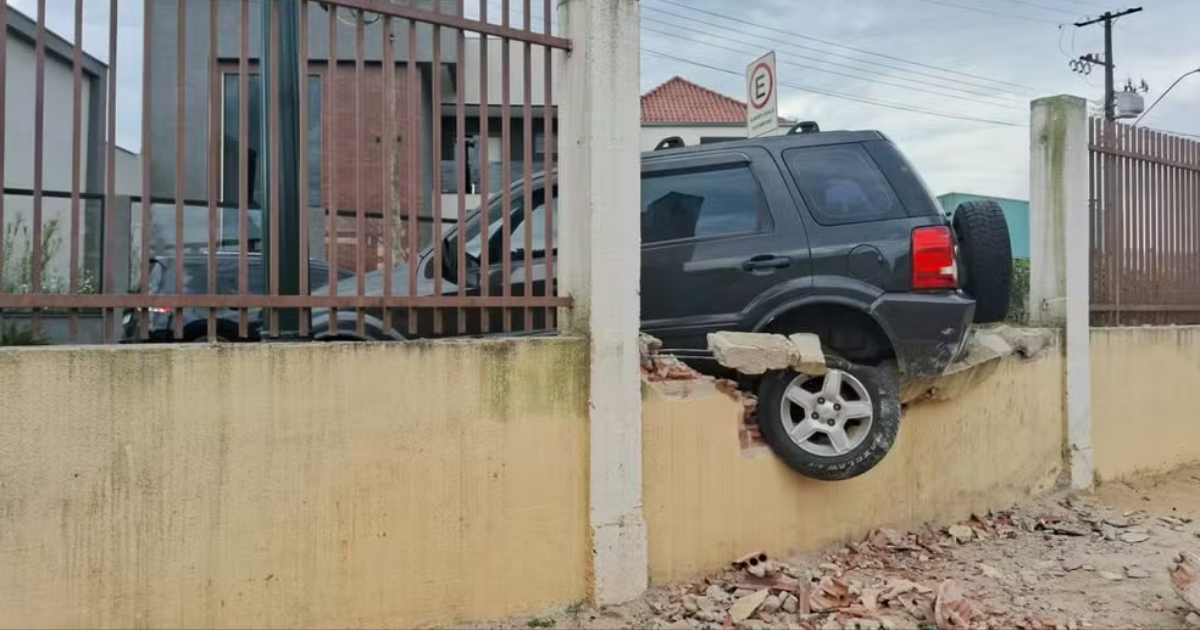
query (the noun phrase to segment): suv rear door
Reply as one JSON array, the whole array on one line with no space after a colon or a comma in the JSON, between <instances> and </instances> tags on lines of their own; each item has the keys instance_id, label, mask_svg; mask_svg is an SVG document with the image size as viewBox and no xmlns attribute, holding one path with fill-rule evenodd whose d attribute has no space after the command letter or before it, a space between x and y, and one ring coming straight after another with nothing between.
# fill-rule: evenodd
<instances>
[{"instance_id":1,"label":"suv rear door","mask_svg":"<svg viewBox=\"0 0 1200 630\"><path fill-rule=\"evenodd\" d=\"M642 329L662 339L669 348L705 347L707 333L724 329L748 329L750 306L767 292L786 286L791 291L803 291L811 285L808 241L792 197L770 153L758 147L644 157L642 169Z\"/></svg>"}]
</instances>

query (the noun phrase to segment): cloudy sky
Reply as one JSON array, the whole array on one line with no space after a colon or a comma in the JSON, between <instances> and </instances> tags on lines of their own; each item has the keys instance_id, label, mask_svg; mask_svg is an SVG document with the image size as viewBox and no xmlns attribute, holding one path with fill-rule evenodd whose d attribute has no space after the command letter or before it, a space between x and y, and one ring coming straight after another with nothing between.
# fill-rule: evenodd
<instances>
[{"instance_id":1,"label":"cloudy sky","mask_svg":"<svg viewBox=\"0 0 1200 630\"><path fill-rule=\"evenodd\" d=\"M646 90L676 74L742 99L744 79L720 69L744 71L746 64L770 47L777 51L781 83L780 108L785 115L819 121L823 129L881 129L900 144L938 193L959 191L1025 198L1028 191L1029 101L1041 95L1074 94L1099 102L1103 94L1103 68L1096 67L1088 78L1071 72L1068 59L1085 53L1103 53L1103 27L1074 28L1070 24L1108 9L1124 9L1127 5L1106 6L1103 0L643 0L642 88ZM1114 34L1117 81L1144 79L1151 86L1147 106L1185 71L1200 67L1199 0L1143 0L1144 12L1121 19ZM1183 80L1143 122L1147 126L1200 135L1200 75ZM957 120L807 92L802 87L910 108L1017 125ZM678 59L650 54L649 49Z\"/></svg>"},{"instance_id":2,"label":"cloudy sky","mask_svg":"<svg viewBox=\"0 0 1200 630\"><path fill-rule=\"evenodd\" d=\"M642 0L642 92L678 75L741 99L745 65L768 49L778 52L782 113L802 119L819 121L824 129L879 129L893 137L916 163L936 193L959 191L1024 198L1028 189L1028 109L1031 98L1064 93L1083 96L1098 104L1102 97L1103 73L1099 66L1087 78L1071 71L1067 62L1077 55L1103 52L1103 28L1076 29L1070 24L1108 9L1126 9L1097 0ZM1128 78L1149 83L1148 105L1182 73L1200 66L1200 40L1195 33L1200 20L1200 0L1143 0L1144 12L1121 19L1114 33L1118 83ZM117 82L119 143L134 150L140 145L141 1L120 1ZM1186 78L1143 122L1149 127L1200 135L1200 74ZM103 60L107 60L108 1L84 0L84 49ZM48 23L53 30L71 37L73 0L47 0ZM36 0L8 0L11 4L33 16Z\"/></svg>"}]
</instances>

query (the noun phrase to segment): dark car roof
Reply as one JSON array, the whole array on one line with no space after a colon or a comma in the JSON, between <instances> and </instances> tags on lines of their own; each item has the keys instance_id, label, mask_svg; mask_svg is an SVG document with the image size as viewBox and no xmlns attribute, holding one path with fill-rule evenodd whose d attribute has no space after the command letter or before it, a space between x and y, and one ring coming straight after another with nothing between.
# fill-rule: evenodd
<instances>
[{"instance_id":1,"label":"dark car roof","mask_svg":"<svg viewBox=\"0 0 1200 630\"><path fill-rule=\"evenodd\" d=\"M763 147L774 149L823 146L884 140L888 139L883 133L876 131L842 131L801 133L741 140L731 140L718 143L687 146L678 148L649 151L642 154L643 158L662 155L681 155L718 150L725 151L732 149L755 147Z\"/></svg>"},{"instance_id":2,"label":"dark car roof","mask_svg":"<svg viewBox=\"0 0 1200 630\"><path fill-rule=\"evenodd\" d=\"M641 153L642 159L665 155L677 156L697 153L754 147L765 147L778 150L783 148L812 147L889 140L882 132L872 130L862 131L840 131L802 133L741 140L731 140L718 143L688 146L679 148L647 151ZM543 185L547 174L544 170L533 174L530 181L536 188ZM524 178L519 178L510 185L510 191L517 191L524 187ZM501 196L501 192L493 192L486 199L486 204L490 204ZM557 167L550 174L555 180L558 173Z\"/></svg>"}]
</instances>

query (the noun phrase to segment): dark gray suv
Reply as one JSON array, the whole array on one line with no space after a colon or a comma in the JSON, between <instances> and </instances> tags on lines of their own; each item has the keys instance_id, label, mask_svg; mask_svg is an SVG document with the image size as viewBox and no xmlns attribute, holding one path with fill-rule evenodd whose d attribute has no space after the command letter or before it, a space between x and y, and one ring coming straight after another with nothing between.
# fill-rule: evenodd
<instances>
[{"instance_id":1,"label":"dark gray suv","mask_svg":"<svg viewBox=\"0 0 1200 630\"><path fill-rule=\"evenodd\" d=\"M758 380L762 434L782 458L799 471L823 479L841 479L861 474L880 459L895 438L900 412L894 364L903 378L937 375L958 355L973 321L997 321L1007 312L1012 257L1003 215L995 204L965 204L950 222L909 162L885 135L872 131L821 132L806 122L785 136L685 147L672 138L642 157L641 200L641 318L643 331L661 339L666 348L705 350L709 333L724 330L819 334L833 368L822 378L780 372ZM444 239L443 269L437 269L431 249L417 259L420 296L432 294L437 273L446 294L456 294L459 277L476 296L485 281L495 296L510 282L513 295L545 293L545 175L535 178L528 209L522 184L512 187L510 225L511 277L505 278L499 254L504 246L503 203L498 196ZM479 312L459 331L453 317L444 322L439 335L454 336L482 332ZM432 312L417 312L416 336L435 336ZM393 285L399 293L409 288L407 266L394 270ZM368 295L382 295L382 271L366 277ZM401 335L408 329L407 313L401 308L392 314ZM524 220L534 221L533 242L525 244ZM356 279L342 281L339 293L355 294ZM481 264L482 238L488 238L489 265ZM467 269L457 269L458 248L465 248ZM500 311L489 313L492 330L500 330ZM531 248L532 268L524 268L525 247ZM342 328L350 334L354 314L347 314ZM696 368L715 372L715 363L701 361ZM546 326L538 310L534 328Z\"/></svg>"}]
</instances>

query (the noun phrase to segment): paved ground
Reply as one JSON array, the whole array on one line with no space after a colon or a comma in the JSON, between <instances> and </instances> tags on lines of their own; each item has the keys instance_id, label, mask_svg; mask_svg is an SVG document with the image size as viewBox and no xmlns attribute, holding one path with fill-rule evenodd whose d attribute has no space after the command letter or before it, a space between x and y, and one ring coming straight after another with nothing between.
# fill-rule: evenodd
<instances>
[{"instance_id":1,"label":"paved ground","mask_svg":"<svg viewBox=\"0 0 1200 630\"><path fill-rule=\"evenodd\" d=\"M1189 609L1174 591L1169 570L1177 553L1200 551L1200 527L1191 519L1200 518L1200 468L1180 470L1168 476L1103 486L1096 494L1073 499L1054 497L1029 503L1010 512L978 516L969 522L914 532L880 531L863 541L773 563L762 578L733 569L696 583L655 588L639 602L601 612L579 605L532 617L479 625L490 628L737 628L1028 628L1189 628Z\"/></svg>"}]
</instances>

